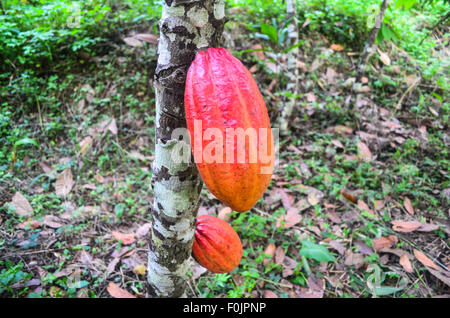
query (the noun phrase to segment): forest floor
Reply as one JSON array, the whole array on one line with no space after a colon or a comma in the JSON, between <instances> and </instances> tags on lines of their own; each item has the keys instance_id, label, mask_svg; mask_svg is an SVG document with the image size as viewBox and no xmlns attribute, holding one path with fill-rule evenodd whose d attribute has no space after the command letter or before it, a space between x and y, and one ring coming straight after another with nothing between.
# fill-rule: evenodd
<instances>
[{"instance_id":1,"label":"forest floor","mask_svg":"<svg viewBox=\"0 0 450 318\"><path fill-rule=\"evenodd\" d=\"M199 214L212 214L228 220L238 233L245 247L241 265L230 274L212 274L192 261L186 293L191 297L450 297L450 208L448 106L439 87L421 77L412 57L391 43L385 44L370 60L370 69L358 90L354 91L352 79L360 53L333 42L318 34L310 34L301 46L300 73L300 95L289 135L280 137L279 162L269 187L254 209L245 213L231 212L203 187ZM145 296L148 235L152 218L151 163L153 159L154 119L153 73L156 62L156 44L132 45L110 42L109 52L89 58L70 74L57 74L42 93L52 97L52 105L37 105L36 110L16 119L14 129L28 129L39 147L25 141L15 152L11 164L1 166L4 175L0 179L0 296L5 297L113 297L130 295ZM225 46L234 51L255 76L265 99L273 123L288 96L284 90L283 68L285 55L274 47L265 51L253 51L263 40L247 37L236 23L227 29Z\"/></svg>"}]
</instances>

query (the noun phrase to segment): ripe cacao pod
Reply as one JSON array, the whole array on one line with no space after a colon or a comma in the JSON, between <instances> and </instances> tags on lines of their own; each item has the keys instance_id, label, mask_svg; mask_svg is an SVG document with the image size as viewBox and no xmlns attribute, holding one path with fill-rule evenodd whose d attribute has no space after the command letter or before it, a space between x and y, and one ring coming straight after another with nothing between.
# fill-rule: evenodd
<instances>
[{"instance_id":1,"label":"ripe cacao pod","mask_svg":"<svg viewBox=\"0 0 450 318\"><path fill-rule=\"evenodd\" d=\"M252 208L267 188L271 178L275 159L273 138L268 114L264 100L252 75L240 61L223 48L209 48L205 51L199 51L189 69L187 75L185 93L185 111L194 159L201 177L212 194L235 211L242 212Z\"/></svg>"},{"instance_id":2,"label":"ripe cacao pod","mask_svg":"<svg viewBox=\"0 0 450 318\"><path fill-rule=\"evenodd\" d=\"M216 217L209 215L202 215L197 218L197 222L194 241L192 249L192 255L200 265L215 273L224 273L233 271L240 263L243 253L242 245L238 235L230 224Z\"/></svg>"}]
</instances>

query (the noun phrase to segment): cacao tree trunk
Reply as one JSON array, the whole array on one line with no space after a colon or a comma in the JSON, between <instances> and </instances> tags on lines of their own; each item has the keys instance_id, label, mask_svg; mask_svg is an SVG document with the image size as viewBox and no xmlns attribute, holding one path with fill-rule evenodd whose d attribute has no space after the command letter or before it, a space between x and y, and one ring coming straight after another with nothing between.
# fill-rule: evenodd
<instances>
[{"instance_id":1,"label":"cacao tree trunk","mask_svg":"<svg viewBox=\"0 0 450 318\"><path fill-rule=\"evenodd\" d=\"M284 135L288 134L289 122L291 119L296 103L299 87L299 70L298 66L299 48L297 47L287 53L287 70L288 82L286 87L287 91L291 92L292 96L285 104L278 122L279 124L280 133ZM298 43L299 39L298 26L297 11L296 0L286 0L287 12L287 20L292 19L292 21L288 27L288 39L286 49Z\"/></svg>"},{"instance_id":2,"label":"cacao tree trunk","mask_svg":"<svg viewBox=\"0 0 450 318\"><path fill-rule=\"evenodd\" d=\"M184 108L184 93L187 70L199 50L218 45L222 35L225 18L224 0L165 0L163 4L158 47L158 60L155 74L156 110L155 127L156 131L155 148L155 157L152 168L153 175L152 182L154 191L153 222L149 240L148 269L147 273L148 297L182 297L185 291L187 271L189 267L200 194L202 187L202 181L192 160L188 163L175 161L172 151L180 148L183 141L173 135L176 129L186 127Z\"/></svg>"}]
</instances>

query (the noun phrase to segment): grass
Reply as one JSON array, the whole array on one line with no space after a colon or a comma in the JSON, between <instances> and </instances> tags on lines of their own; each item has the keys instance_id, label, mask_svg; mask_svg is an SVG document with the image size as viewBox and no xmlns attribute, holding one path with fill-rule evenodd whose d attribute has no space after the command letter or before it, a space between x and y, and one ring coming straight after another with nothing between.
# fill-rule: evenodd
<instances>
[{"instance_id":1,"label":"grass","mask_svg":"<svg viewBox=\"0 0 450 318\"><path fill-rule=\"evenodd\" d=\"M210 274L193 262L189 272L188 295L198 297L263 297L273 293L279 297L297 297L312 293L318 297L429 297L448 293L448 286L434 276L414 257L410 260L415 271L408 273L399 263L399 255L377 251L373 242L381 237L395 236L397 241L390 247L412 254L414 249L423 250L437 262L449 268L448 225L449 189L448 126L448 84L444 81L447 64L442 52L448 40L448 28L442 27L420 47L416 45L447 6L441 0L433 5L418 3L409 10L389 9L386 20L400 38L380 39L379 47L390 55L393 64L384 66L374 55L367 75L370 92L361 95L357 101L357 123L345 102L350 92L345 83L354 73L352 66L356 60L345 53L361 51L361 41L368 32L365 13L378 1L342 2L306 1L299 9L299 25L309 22L301 31L303 57L308 69L315 63L320 66L313 70L301 72L302 91L291 135L281 139L280 164L268 189L251 213L233 213L230 222L244 243L244 256L239 267L230 274ZM0 152L0 295L8 297L109 297L105 287L112 281L136 295L145 295L145 277L138 269L147 262L145 225L151 222L152 191L151 186L154 131L154 96L152 81L157 47L131 48L120 40L132 31L154 32L160 12L159 5L148 6L142 1L126 1L118 10L112 1L101 7L94 1L75 38L63 50L51 35L70 36L61 24L65 16L58 18L69 4L65 1L43 1L53 9L42 12L38 7L6 1L7 12L21 12L1 18L16 25L0 29L1 39L0 52L8 48L9 63L4 64L1 73ZM283 41L278 41L283 29L284 6L279 2L251 0L244 7L241 1L228 1L228 6L240 8L229 14L231 27L244 28L232 49L248 66L259 65L255 76L263 93L274 79L271 96L266 95L272 121L287 94L284 90L285 79L253 55L252 44L260 43L275 63L283 53ZM441 226L430 232L397 232L392 229L392 220L413 220ZM67 167L72 170L74 186L66 198L55 194L56 179ZM299 210L300 221L288 229L276 225L291 206L306 201L309 207ZM25 196L34 211L29 217L20 216L9 203L17 191ZM204 188L201 197L200 213L216 213L224 206ZM395 108L410 83L404 79L409 75L420 76L421 82L404 98L401 109ZM136 234L135 241L129 245L115 239L111 231ZM31 52L25 39L36 41L51 49ZM371 160L364 160L358 146L359 141L369 145ZM341 43L346 49L343 53L329 52L331 43ZM415 214L411 216L404 208L405 197L410 198ZM109 29L99 31L102 22L115 24L118 34ZM350 194L365 204L350 202L343 194ZM327 80L328 68L336 72L335 80ZM277 42L265 33L277 31ZM315 282L324 289L311 290ZM308 93L314 94L316 100L308 101ZM6 33L20 26L17 34ZM118 134L111 128L114 119ZM349 33L350 28L362 33ZM23 26L16 20L26 20Z\"/></svg>"}]
</instances>

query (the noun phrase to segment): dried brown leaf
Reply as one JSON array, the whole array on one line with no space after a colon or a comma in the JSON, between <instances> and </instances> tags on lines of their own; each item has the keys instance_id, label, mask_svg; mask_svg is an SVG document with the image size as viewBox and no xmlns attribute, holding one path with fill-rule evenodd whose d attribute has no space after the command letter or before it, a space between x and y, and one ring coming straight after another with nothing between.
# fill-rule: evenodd
<instances>
[{"instance_id":1,"label":"dried brown leaf","mask_svg":"<svg viewBox=\"0 0 450 318\"><path fill-rule=\"evenodd\" d=\"M370 150L366 144L364 142L360 141L359 141L357 145L358 151L358 156L362 161L367 162L371 161L372 159L372 154Z\"/></svg>"},{"instance_id":2,"label":"dried brown leaf","mask_svg":"<svg viewBox=\"0 0 450 318\"><path fill-rule=\"evenodd\" d=\"M431 268L428 268L428 271L437 278L450 287L450 272L442 270L435 270ZM450 298L450 295L448 295L449 296Z\"/></svg>"},{"instance_id":3,"label":"dried brown leaf","mask_svg":"<svg viewBox=\"0 0 450 318\"><path fill-rule=\"evenodd\" d=\"M103 175L97 174L93 177L98 181L96 182L103 183L107 180L102 176Z\"/></svg>"},{"instance_id":4,"label":"dried brown leaf","mask_svg":"<svg viewBox=\"0 0 450 318\"><path fill-rule=\"evenodd\" d=\"M327 215L328 217L332 222L336 224L340 224L342 221L340 217L338 216L334 210L327 210Z\"/></svg>"},{"instance_id":5,"label":"dried brown leaf","mask_svg":"<svg viewBox=\"0 0 450 318\"><path fill-rule=\"evenodd\" d=\"M388 248L392 247L393 243L389 238L385 237L380 237L378 238L377 238L372 241L374 245L374 249L378 251L379 250L383 248Z\"/></svg>"},{"instance_id":6,"label":"dried brown leaf","mask_svg":"<svg viewBox=\"0 0 450 318\"><path fill-rule=\"evenodd\" d=\"M125 234L120 232L114 231L112 231L112 233L115 239L119 241L122 241L122 244L127 245L129 245L135 242L135 234Z\"/></svg>"},{"instance_id":7,"label":"dried brown leaf","mask_svg":"<svg viewBox=\"0 0 450 318\"><path fill-rule=\"evenodd\" d=\"M229 207L223 207L223 208L219 210L218 214L218 218L223 220L227 222L230 220L232 212L233 212L231 208Z\"/></svg>"},{"instance_id":8,"label":"dried brown leaf","mask_svg":"<svg viewBox=\"0 0 450 318\"><path fill-rule=\"evenodd\" d=\"M283 214L278 220L276 226L278 228L282 227L285 229L289 228L295 225L301 221L302 217L299 215L298 210L296 207L290 207L284 216Z\"/></svg>"},{"instance_id":9,"label":"dried brown leaf","mask_svg":"<svg viewBox=\"0 0 450 318\"><path fill-rule=\"evenodd\" d=\"M428 108L429 110L434 116L439 117L439 112L437 111L433 108L429 106Z\"/></svg>"},{"instance_id":10,"label":"dried brown leaf","mask_svg":"<svg viewBox=\"0 0 450 318\"><path fill-rule=\"evenodd\" d=\"M356 204L357 202L357 200L352 194L345 192L341 190L341 195L346 199L351 202Z\"/></svg>"},{"instance_id":11,"label":"dried brown leaf","mask_svg":"<svg viewBox=\"0 0 450 318\"><path fill-rule=\"evenodd\" d=\"M364 254L360 253L354 253L349 250L348 252L347 250L347 255L345 259L344 264L347 266L355 266L357 269L361 267L364 263L364 258L365 258Z\"/></svg>"},{"instance_id":12,"label":"dried brown leaf","mask_svg":"<svg viewBox=\"0 0 450 318\"><path fill-rule=\"evenodd\" d=\"M63 225L60 218L54 215L45 215L43 219L43 224L51 228L57 229L58 228L62 227Z\"/></svg>"},{"instance_id":13,"label":"dried brown leaf","mask_svg":"<svg viewBox=\"0 0 450 318\"><path fill-rule=\"evenodd\" d=\"M327 203L329 202L324 202L324 206L326 209L333 210L337 209L339 206L333 204Z\"/></svg>"},{"instance_id":14,"label":"dried brown leaf","mask_svg":"<svg viewBox=\"0 0 450 318\"><path fill-rule=\"evenodd\" d=\"M326 131L331 133L344 134L349 134L349 135L353 134L353 129L350 127L341 125L337 125L337 126L327 128Z\"/></svg>"},{"instance_id":15,"label":"dried brown leaf","mask_svg":"<svg viewBox=\"0 0 450 318\"><path fill-rule=\"evenodd\" d=\"M128 154L131 158L136 159L143 161L148 161L153 160L153 156L145 156L140 153L141 152L136 151L132 151L129 153Z\"/></svg>"},{"instance_id":16,"label":"dried brown leaf","mask_svg":"<svg viewBox=\"0 0 450 318\"><path fill-rule=\"evenodd\" d=\"M312 192L308 194L307 199L308 203L313 206L314 205L318 204L320 201L320 199L317 194L318 193Z\"/></svg>"},{"instance_id":17,"label":"dried brown leaf","mask_svg":"<svg viewBox=\"0 0 450 318\"><path fill-rule=\"evenodd\" d=\"M440 226L436 224L421 223L420 229L419 227L417 230L417 231L422 232L431 232L436 230L439 229Z\"/></svg>"},{"instance_id":18,"label":"dried brown leaf","mask_svg":"<svg viewBox=\"0 0 450 318\"><path fill-rule=\"evenodd\" d=\"M274 73L278 73L280 71L280 67L276 64L272 62L267 62L269 63L266 63L267 68L271 70Z\"/></svg>"},{"instance_id":19,"label":"dried brown leaf","mask_svg":"<svg viewBox=\"0 0 450 318\"><path fill-rule=\"evenodd\" d=\"M196 280L198 278L205 273L209 271L208 270L202 266L198 264L195 260L193 260L190 267L192 271L192 279Z\"/></svg>"},{"instance_id":20,"label":"dried brown leaf","mask_svg":"<svg viewBox=\"0 0 450 318\"><path fill-rule=\"evenodd\" d=\"M344 50L344 47L342 45L338 44L333 44L329 47L334 51L339 52Z\"/></svg>"},{"instance_id":21,"label":"dried brown leaf","mask_svg":"<svg viewBox=\"0 0 450 318\"><path fill-rule=\"evenodd\" d=\"M263 265L266 266L270 261L273 257L276 250L276 248L275 244L271 243L269 243L264 252L265 256L263 261Z\"/></svg>"},{"instance_id":22,"label":"dried brown leaf","mask_svg":"<svg viewBox=\"0 0 450 318\"><path fill-rule=\"evenodd\" d=\"M409 198L405 197L403 203L404 206L406 210L409 214L414 215L414 211L411 201L410 202Z\"/></svg>"},{"instance_id":23,"label":"dried brown leaf","mask_svg":"<svg viewBox=\"0 0 450 318\"><path fill-rule=\"evenodd\" d=\"M294 203L295 200L293 196L288 193L284 188L277 188L273 190L271 194L275 200L280 197L283 207L286 209L288 209L292 207Z\"/></svg>"},{"instance_id":24,"label":"dried brown leaf","mask_svg":"<svg viewBox=\"0 0 450 318\"><path fill-rule=\"evenodd\" d=\"M91 184L85 184L81 187L85 188L83 189L96 190L96 185L93 183L89 183Z\"/></svg>"},{"instance_id":25,"label":"dried brown leaf","mask_svg":"<svg viewBox=\"0 0 450 318\"><path fill-rule=\"evenodd\" d=\"M140 236L138 237L143 237L147 235L148 234L150 229L152 225L152 223L146 223L142 225L136 230L136 235Z\"/></svg>"},{"instance_id":26,"label":"dried brown leaf","mask_svg":"<svg viewBox=\"0 0 450 318\"><path fill-rule=\"evenodd\" d=\"M16 226L21 229L34 229L38 228L41 224L39 221L30 219L25 222L21 223L20 223Z\"/></svg>"},{"instance_id":27,"label":"dried brown leaf","mask_svg":"<svg viewBox=\"0 0 450 318\"><path fill-rule=\"evenodd\" d=\"M282 264L286 255L285 254L284 248L282 246L278 246L275 251L275 263L279 265Z\"/></svg>"},{"instance_id":28,"label":"dried brown leaf","mask_svg":"<svg viewBox=\"0 0 450 318\"><path fill-rule=\"evenodd\" d=\"M322 298L324 293L325 285L325 280L322 278L318 278L313 274L308 277L308 287L310 288L300 287L296 288L296 291L299 298Z\"/></svg>"},{"instance_id":29,"label":"dried brown leaf","mask_svg":"<svg viewBox=\"0 0 450 318\"><path fill-rule=\"evenodd\" d=\"M106 271L108 273L112 273L115 269L115 268L120 261L120 257L115 257L108 265Z\"/></svg>"},{"instance_id":30,"label":"dried brown leaf","mask_svg":"<svg viewBox=\"0 0 450 318\"><path fill-rule=\"evenodd\" d=\"M414 249L414 255L418 261L427 267L428 267L432 268L436 270L439 270L439 267L428 257L422 252L416 249Z\"/></svg>"},{"instance_id":31,"label":"dried brown leaf","mask_svg":"<svg viewBox=\"0 0 450 318\"><path fill-rule=\"evenodd\" d=\"M52 170L51 166L48 162L44 161L40 161L42 162L39 162L39 164L42 169L45 173L50 173Z\"/></svg>"},{"instance_id":32,"label":"dried brown leaf","mask_svg":"<svg viewBox=\"0 0 450 318\"><path fill-rule=\"evenodd\" d=\"M413 85L418 79L415 75L412 74L407 76L404 79L405 83L409 86Z\"/></svg>"},{"instance_id":33,"label":"dried brown leaf","mask_svg":"<svg viewBox=\"0 0 450 318\"><path fill-rule=\"evenodd\" d=\"M291 258L287 256L285 256L282 264L283 266L282 277L284 278L289 276L293 274L294 273L294 269L297 267L298 263L298 262Z\"/></svg>"},{"instance_id":34,"label":"dried brown leaf","mask_svg":"<svg viewBox=\"0 0 450 318\"><path fill-rule=\"evenodd\" d=\"M258 71L258 65L256 64L252 66L251 66L249 70L251 72L249 73L254 73Z\"/></svg>"},{"instance_id":35,"label":"dried brown leaf","mask_svg":"<svg viewBox=\"0 0 450 318\"><path fill-rule=\"evenodd\" d=\"M379 211L379 210L383 209L383 208L385 205L385 201L383 200L375 200L374 202L374 206L375 210Z\"/></svg>"},{"instance_id":36,"label":"dried brown leaf","mask_svg":"<svg viewBox=\"0 0 450 318\"><path fill-rule=\"evenodd\" d=\"M316 102L317 99L313 92L309 92L307 95L307 101L313 103L311 102Z\"/></svg>"},{"instance_id":37,"label":"dried brown leaf","mask_svg":"<svg viewBox=\"0 0 450 318\"><path fill-rule=\"evenodd\" d=\"M147 42L147 43L156 44L158 43L158 36L157 36L153 34L137 34L133 36L139 40Z\"/></svg>"},{"instance_id":38,"label":"dried brown leaf","mask_svg":"<svg viewBox=\"0 0 450 318\"><path fill-rule=\"evenodd\" d=\"M66 168L58 177L55 183L55 189L56 195L65 197L69 194L74 184L72 173L70 168Z\"/></svg>"},{"instance_id":39,"label":"dried brown leaf","mask_svg":"<svg viewBox=\"0 0 450 318\"><path fill-rule=\"evenodd\" d=\"M302 28L304 28L309 25L311 21L310 17L308 17L302 25Z\"/></svg>"},{"instance_id":40,"label":"dried brown leaf","mask_svg":"<svg viewBox=\"0 0 450 318\"><path fill-rule=\"evenodd\" d=\"M264 290L264 293L263 298L279 298L277 294L270 290Z\"/></svg>"},{"instance_id":41,"label":"dried brown leaf","mask_svg":"<svg viewBox=\"0 0 450 318\"><path fill-rule=\"evenodd\" d=\"M139 47L143 46L143 43L139 40L134 37L127 37L122 40L128 45L134 47Z\"/></svg>"},{"instance_id":42,"label":"dried brown leaf","mask_svg":"<svg viewBox=\"0 0 450 318\"><path fill-rule=\"evenodd\" d=\"M256 44L251 48L254 50L258 50L254 52L257 57L261 60L265 60L265 55L263 51L262 50L263 48L261 44Z\"/></svg>"},{"instance_id":43,"label":"dried brown leaf","mask_svg":"<svg viewBox=\"0 0 450 318\"><path fill-rule=\"evenodd\" d=\"M334 140L333 140L330 142L338 148L340 148L344 149L345 148L341 141L340 141L336 139Z\"/></svg>"},{"instance_id":44,"label":"dried brown leaf","mask_svg":"<svg viewBox=\"0 0 450 318\"><path fill-rule=\"evenodd\" d=\"M412 267L411 263L407 255L408 254L404 254L402 255L401 255L399 263L401 263L400 264L406 272L411 273L415 272L414 271Z\"/></svg>"},{"instance_id":45,"label":"dried brown leaf","mask_svg":"<svg viewBox=\"0 0 450 318\"><path fill-rule=\"evenodd\" d=\"M305 63L301 61L297 61L297 64L298 68L299 68L306 72L307 71L307 67L306 63Z\"/></svg>"},{"instance_id":46,"label":"dried brown leaf","mask_svg":"<svg viewBox=\"0 0 450 318\"><path fill-rule=\"evenodd\" d=\"M361 254L369 255L373 254L373 252L372 248L367 245L367 244L360 240L355 240L353 244L359 248L359 252L363 253Z\"/></svg>"},{"instance_id":47,"label":"dried brown leaf","mask_svg":"<svg viewBox=\"0 0 450 318\"><path fill-rule=\"evenodd\" d=\"M115 119L112 119L111 123L107 126L107 128L113 135L117 135L118 131L118 129L117 124Z\"/></svg>"},{"instance_id":48,"label":"dried brown leaf","mask_svg":"<svg viewBox=\"0 0 450 318\"><path fill-rule=\"evenodd\" d=\"M382 125L391 130L401 129L403 126L400 124L394 121L386 121L382 122Z\"/></svg>"},{"instance_id":49,"label":"dried brown leaf","mask_svg":"<svg viewBox=\"0 0 450 318\"><path fill-rule=\"evenodd\" d=\"M29 202L23 194L19 192L16 192L12 198L10 205L11 205L15 208L14 212L18 215L23 216L28 216L32 214L33 213L33 209L30 204Z\"/></svg>"},{"instance_id":50,"label":"dried brown leaf","mask_svg":"<svg viewBox=\"0 0 450 318\"><path fill-rule=\"evenodd\" d=\"M394 235L390 235L386 237L390 240L392 240L390 241L394 244L392 245L396 245L398 243L398 239L397 236Z\"/></svg>"},{"instance_id":51,"label":"dried brown leaf","mask_svg":"<svg viewBox=\"0 0 450 318\"><path fill-rule=\"evenodd\" d=\"M375 214L373 210L371 210L367 204L362 200L358 199L357 203L357 207L358 206L360 210L368 212L373 215Z\"/></svg>"},{"instance_id":52,"label":"dried brown leaf","mask_svg":"<svg viewBox=\"0 0 450 318\"><path fill-rule=\"evenodd\" d=\"M390 65L391 63L391 61L389 57L386 53L382 51L378 48L377 47L377 52L378 50L380 60L386 65Z\"/></svg>"},{"instance_id":53,"label":"dried brown leaf","mask_svg":"<svg viewBox=\"0 0 450 318\"><path fill-rule=\"evenodd\" d=\"M333 240L329 242L330 247L331 247L337 251L340 255L344 255L346 250L346 249L339 241Z\"/></svg>"},{"instance_id":54,"label":"dried brown leaf","mask_svg":"<svg viewBox=\"0 0 450 318\"><path fill-rule=\"evenodd\" d=\"M137 297L133 295L127 291L119 287L119 286L112 282L110 282L107 288L108 293L114 298L135 298Z\"/></svg>"},{"instance_id":55,"label":"dried brown leaf","mask_svg":"<svg viewBox=\"0 0 450 318\"><path fill-rule=\"evenodd\" d=\"M326 75L325 76L327 80L328 84L336 84L336 72L333 68L329 67L327 67Z\"/></svg>"},{"instance_id":56,"label":"dried brown leaf","mask_svg":"<svg viewBox=\"0 0 450 318\"><path fill-rule=\"evenodd\" d=\"M394 249L390 248L381 248L381 249L377 251L380 253L388 253L393 254L399 257L400 257L404 254L406 254L410 260L411 259L414 257L412 255L401 249L397 248Z\"/></svg>"},{"instance_id":57,"label":"dried brown leaf","mask_svg":"<svg viewBox=\"0 0 450 318\"><path fill-rule=\"evenodd\" d=\"M79 144L80 152L82 155L86 154L89 149L91 148L93 141L92 137L90 136L86 136Z\"/></svg>"},{"instance_id":58,"label":"dried brown leaf","mask_svg":"<svg viewBox=\"0 0 450 318\"><path fill-rule=\"evenodd\" d=\"M391 224L393 224L392 229L397 232L411 232L416 230L420 228L421 227L421 223L412 221L411 222L407 221L391 221Z\"/></svg>"}]
</instances>

